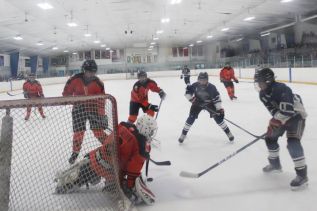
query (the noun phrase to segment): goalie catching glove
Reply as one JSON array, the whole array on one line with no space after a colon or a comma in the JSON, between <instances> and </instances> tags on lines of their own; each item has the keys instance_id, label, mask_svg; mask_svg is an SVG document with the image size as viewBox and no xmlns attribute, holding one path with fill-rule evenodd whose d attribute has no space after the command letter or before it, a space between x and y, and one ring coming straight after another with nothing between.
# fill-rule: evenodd
<instances>
[{"instance_id":1,"label":"goalie catching glove","mask_svg":"<svg viewBox=\"0 0 317 211\"><path fill-rule=\"evenodd\" d=\"M133 188L129 188L128 189L127 184L123 184L123 191L128 199L136 205L140 204L143 202L148 205L153 205L155 202L155 196L149 189L143 181L141 177L140 176L136 178L135 182L135 186Z\"/></svg>"}]
</instances>

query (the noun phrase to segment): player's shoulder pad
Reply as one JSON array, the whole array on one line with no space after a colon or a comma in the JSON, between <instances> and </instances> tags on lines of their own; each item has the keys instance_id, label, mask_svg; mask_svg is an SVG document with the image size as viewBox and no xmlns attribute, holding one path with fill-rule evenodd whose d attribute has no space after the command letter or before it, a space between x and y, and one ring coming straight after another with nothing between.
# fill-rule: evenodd
<instances>
[{"instance_id":1,"label":"player's shoulder pad","mask_svg":"<svg viewBox=\"0 0 317 211\"><path fill-rule=\"evenodd\" d=\"M82 79L83 81L84 73L78 73L72 76L68 79L67 84L71 83L72 81L78 79Z\"/></svg>"}]
</instances>

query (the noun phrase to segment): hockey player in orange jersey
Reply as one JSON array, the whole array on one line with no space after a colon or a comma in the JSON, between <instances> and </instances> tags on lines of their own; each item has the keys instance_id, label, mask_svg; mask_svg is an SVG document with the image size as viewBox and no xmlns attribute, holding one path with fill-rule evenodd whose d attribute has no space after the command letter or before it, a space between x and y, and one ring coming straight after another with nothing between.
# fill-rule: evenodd
<instances>
[{"instance_id":1,"label":"hockey player in orange jersey","mask_svg":"<svg viewBox=\"0 0 317 211\"><path fill-rule=\"evenodd\" d=\"M227 90L227 92L231 100L236 99L238 98L235 95L235 90L234 85L232 81L232 79L235 83L239 83L238 79L235 76L233 68L231 67L229 63L226 63L225 67L220 71L220 80L224 85Z\"/></svg>"},{"instance_id":2,"label":"hockey player in orange jersey","mask_svg":"<svg viewBox=\"0 0 317 211\"><path fill-rule=\"evenodd\" d=\"M24 96L26 99L39 98L43 98L44 96L41 84L40 83L40 82L35 79L36 77L34 73L30 73L27 79L27 80L23 85L23 90ZM27 120L30 118L31 112L31 106L27 106L27 113L25 117L25 120ZM47 117L44 114L43 109L41 105L39 105L38 108L39 112L43 119Z\"/></svg>"},{"instance_id":3,"label":"hockey player in orange jersey","mask_svg":"<svg viewBox=\"0 0 317 211\"><path fill-rule=\"evenodd\" d=\"M146 113L151 116L154 116L155 112L158 112L159 108L157 105L150 104L148 101L148 93L150 89L153 92L157 92L162 100L166 98L166 93L159 87L155 81L147 77L147 73L142 70L137 73L138 80L133 86L133 88L131 92L131 98L130 102L129 113L128 122L133 123L136 121L139 111L140 108Z\"/></svg>"}]
</instances>

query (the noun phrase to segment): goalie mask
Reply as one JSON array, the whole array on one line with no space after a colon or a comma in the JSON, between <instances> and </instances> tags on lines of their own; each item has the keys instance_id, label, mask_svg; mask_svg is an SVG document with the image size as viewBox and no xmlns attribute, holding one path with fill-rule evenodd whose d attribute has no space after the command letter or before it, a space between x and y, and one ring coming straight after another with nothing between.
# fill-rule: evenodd
<instances>
[{"instance_id":1,"label":"goalie mask","mask_svg":"<svg viewBox=\"0 0 317 211\"><path fill-rule=\"evenodd\" d=\"M144 114L146 115L141 116L137 121L136 126L139 132L139 133L148 138L151 138L156 132L157 128L157 124L156 120L152 117L148 115Z\"/></svg>"}]
</instances>

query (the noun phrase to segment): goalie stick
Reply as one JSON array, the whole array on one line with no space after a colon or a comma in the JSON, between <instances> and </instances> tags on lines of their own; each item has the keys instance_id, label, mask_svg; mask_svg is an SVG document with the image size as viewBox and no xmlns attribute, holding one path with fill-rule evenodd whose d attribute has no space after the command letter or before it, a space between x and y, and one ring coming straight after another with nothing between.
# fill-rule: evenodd
<instances>
[{"instance_id":1,"label":"goalie stick","mask_svg":"<svg viewBox=\"0 0 317 211\"><path fill-rule=\"evenodd\" d=\"M205 174L214 168L220 165L224 162L233 157L237 154L245 149L255 143L259 140L263 138L266 134L265 132L264 134L260 136L244 146L239 149L226 157L220 161L213 165L203 171L198 173L194 173L185 171L181 171L180 174L181 177L194 178L198 178Z\"/></svg>"}]
</instances>

